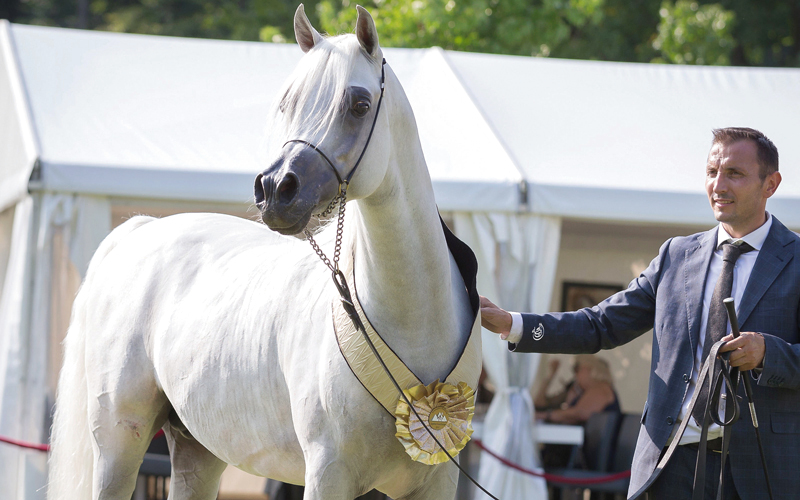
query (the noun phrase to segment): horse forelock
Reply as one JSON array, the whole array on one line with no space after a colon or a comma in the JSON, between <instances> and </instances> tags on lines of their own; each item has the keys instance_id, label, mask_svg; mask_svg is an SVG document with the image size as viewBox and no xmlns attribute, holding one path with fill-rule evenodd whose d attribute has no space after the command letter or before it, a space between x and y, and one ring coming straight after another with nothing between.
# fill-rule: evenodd
<instances>
[{"instance_id":1,"label":"horse forelock","mask_svg":"<svg viewBox=\"0 0 800 500\"><path fill-rule=\"evenodd\" d=\"M284 85L279 94L280 98L273 106L271 121L272 125L271 136L277 147L281 147L286 140L295 139L322 141L327 133L336 124L339 111L346 105L347 92L357 61L364 55L354 35L342 35L323 39L303 57L294 72Z\"/></svg>"}]
</instances>

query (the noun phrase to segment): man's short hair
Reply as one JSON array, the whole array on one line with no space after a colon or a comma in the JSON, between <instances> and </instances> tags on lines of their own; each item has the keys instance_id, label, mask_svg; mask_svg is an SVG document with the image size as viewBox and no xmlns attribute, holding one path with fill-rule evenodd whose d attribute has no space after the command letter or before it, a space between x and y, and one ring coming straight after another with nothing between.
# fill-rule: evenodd
<instances>
[{"instance_id":1,"label":"man's short hair","mask_svg":"<svg viewBox=\"0 0 800 500\"><path fill-rule=\"evenodd\" d=\"M713 129L714 138L711 145L718 144L727 145L743 140L751 140L757 145L757 155L760 168L759 175L762 181L769 175L778 171L779 163L779 158L778 151L774 143L761 132L752 128L740 127L727 127L729 128Z\"/></svg>"}]
</instances>

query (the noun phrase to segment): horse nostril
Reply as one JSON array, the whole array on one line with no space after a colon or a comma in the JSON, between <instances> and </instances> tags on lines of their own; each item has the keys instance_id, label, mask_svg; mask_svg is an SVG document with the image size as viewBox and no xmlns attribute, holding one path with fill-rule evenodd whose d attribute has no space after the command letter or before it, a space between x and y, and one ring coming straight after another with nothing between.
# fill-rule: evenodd
<instances>
[{"instance_id":1,"label":"horse nostril","mask_svg":"<svg viewBox=\"0 0 800 500\"><path fill-rule=\"evenodd\" d=\"M282 204L288 204L297 196L299 184L296 175L292 173L287 173L286 175L277 187L277 195L278 201Z\"/></svg>"},{"instance_id":2,"label":"horse nostril","mask_svg":"<svg viewBox=\"0 0 800 500\"><path fill-rule=\"evenodd\" d=\"M254 196L256 205L260 207L265 203L266 197L266 189L263 184L264 180L263 174L259 174L255 179L254 192Z\"/></svg>"}]
</instances>

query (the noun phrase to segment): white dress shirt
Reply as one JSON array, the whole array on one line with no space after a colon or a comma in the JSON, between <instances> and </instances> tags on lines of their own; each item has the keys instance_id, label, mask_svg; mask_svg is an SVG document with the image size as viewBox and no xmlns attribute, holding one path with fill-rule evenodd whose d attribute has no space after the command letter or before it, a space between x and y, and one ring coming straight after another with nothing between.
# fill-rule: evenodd
<instances>
[{"instance_id":1,"label":"white dress shirt","mask_svg":"<svg viewBox=\"0 0 800 500\"><path fill-rule=\"evenodd\" d=\"M735 242L742 240L750 245L754 250L741 255L735 264L733 278L732 295L738 308L751 273L760 250L764 243L772 224L772 215L767 212L767 221L757 229L741 238L733 238L726 232L721 223L719 224L716 250L712 256L704 288L701 326L690 384L678 420L686 419L688 407L693 395L702 364L701 362L708 319L710 304L715 286L722 269L722 253L721 244L727 241ZM523 327L522 315L517 312L511 312L512 322L510 333L506 338L508 342L517 343L522 339ZM679 444L685 444L699 442L700 438L700 429L689 414L690 420ZM721 436L722 429L712 422L709 428L708 439L711 440ZM724 415L724 406L720 414L721 419ZM676 422L675 429L679 428ZM730 323L727 330L730 331Z\"/></svg>"}]
</instances>

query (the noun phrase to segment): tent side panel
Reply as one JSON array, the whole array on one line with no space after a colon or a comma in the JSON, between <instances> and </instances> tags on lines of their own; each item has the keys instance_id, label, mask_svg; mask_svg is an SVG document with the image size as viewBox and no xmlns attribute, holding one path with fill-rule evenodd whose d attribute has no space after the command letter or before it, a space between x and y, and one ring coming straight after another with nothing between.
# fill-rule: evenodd
<instances>
[{"instance_id":1,"label":"tent side panel","mask_svg":"<svg viewBox=\"0 0 800 500\"><path fill-rule=\"evenodd\" d=\"M27 193L28 182L37 156L37 150L23 86L18 69L10 26L6 20L0 20L0 211L12 206Z\"/></svg>"}]
</instances>

